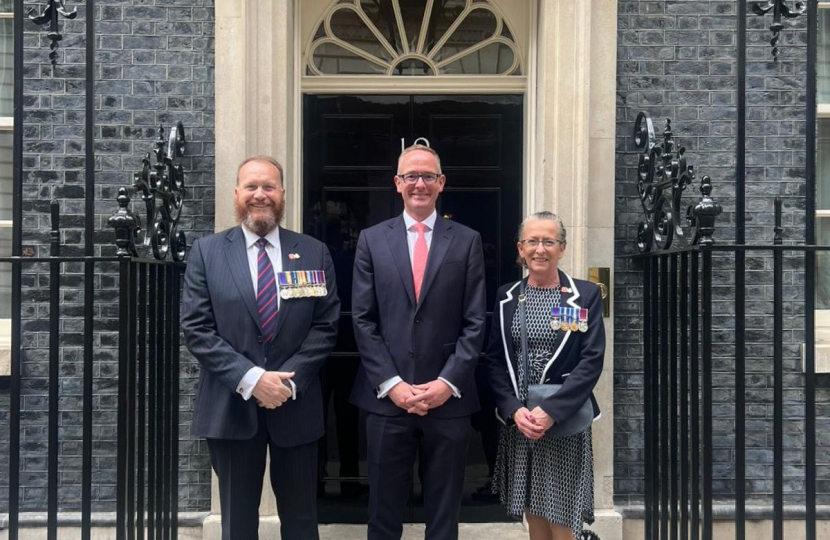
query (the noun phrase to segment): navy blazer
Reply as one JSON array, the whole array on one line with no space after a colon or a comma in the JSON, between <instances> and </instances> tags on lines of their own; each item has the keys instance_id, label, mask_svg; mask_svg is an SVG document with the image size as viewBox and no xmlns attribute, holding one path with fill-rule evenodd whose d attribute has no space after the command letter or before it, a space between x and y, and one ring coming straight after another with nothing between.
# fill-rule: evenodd
<instances>
[{"instance_id":1,"label":"navy blazer","mask_svg":"<svg viewBox=\"0 0 830 540\"><path fill-rule=\"evenodd\" d=\"M357 244L352 287L352 314L356 341L362 359L351 395L351 403L369 412L390 416L408 414L387 398L377 399L378 386L397 375L410 384L424 383L443 377L459 389L462 398L450 397L444 405L428 412L429 417L450 418L469 415L479 409L474 375L483 340L486 313L485 306L484 266L480 235L474 230L438 216L435 224L419 301L415 302L413 277L404 221L401 215L362 231Z\"/></svg>"},{"instance_id":2,"label":"navy blazer","mask_svg":"<svg viewBox=\"0 0 830 540\"><path fill-rule=\"evenodd\" d=\"M561 421L575 412L588 398L592 400L596 420L601 413L592 391L602 372L605 349L605 333L602 315L602 300L599 287L593 283L573 278L559 269L560 283L571 292L562 291L561 302L562 307L589 308L588 329L587 333L558 330L554 346L554 353L546 365L540 380L531 380L528 384L562 384L560 391L543 402L540 407L556 421ZM503 423L524 405L519 399L517 360L511 330L514 317L519 316L518 309L519 281L501 287L498 291L494 308L489 342L484 360L497 405L496 415Z\"/></svg>"},{"instance_id":3,"label":"navy blazer","mask_svg":"<svg viewBox=\"0 0 830 540\"><path fill-rule=\"evenodd\" d=\"M272 439L278 446L296 446L310 442L322 436L324 428L321 389L317 373L335 345L340 307L332 261L328 248L315 238L279 228L283 271L302 270L325 270L327 296L281 300L277 317L276 338L269 344L264 343L242 227L234 228L198 239L190 250L184 285L181 321L188 348L201 364L200 376L191 434L198 437L230 439L250 439L258 429L258 406L254 398L245 401L237 391L237 384L252 367L259 366L269 371L295 371L293 380L297 388L297 399L288 401L278 408L266 411L268 429ZM300 255L289 259L288 254Z\"/></svg>"}]
</instances>

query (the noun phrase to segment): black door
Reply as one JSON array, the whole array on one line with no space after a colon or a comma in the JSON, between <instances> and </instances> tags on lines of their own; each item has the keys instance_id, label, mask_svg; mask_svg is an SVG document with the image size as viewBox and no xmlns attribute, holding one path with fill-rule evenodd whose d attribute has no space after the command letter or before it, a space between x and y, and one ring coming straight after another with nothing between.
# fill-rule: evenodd
<instances>
[{"instance_id":1,"label":"black door","mask_svg":"<svg viewBox=\"0 0 830 540\"><path fill-rule=\"evenodd\" d=\"M498 285L516 279L520 274L516 266L515 233L521 219L522 185L523 96L514 95L414 96L326 96L308 95L304 97L304 232L325 241L333 256L342 307L339 340L323 371L324 398L327 402L326 434L320 447L321 477L318 496L320 522L365 523L368 498L364 425L359 411L347 402L359 361L351 324L351 281L355 247L361 230L403 212L403 203L392 182L402 142L407 146L423 136L440 155L447 184L437 204L439 214L481 232L486 269L487 305L491 310ZM461 515L462 521L486 522L503 520L507 517L487 490L497 443L498 425L484 380L479 381L483 411L474 416ZM423 521L418 471L416 466L408 520Z\"/></svg>"}]
</instances>

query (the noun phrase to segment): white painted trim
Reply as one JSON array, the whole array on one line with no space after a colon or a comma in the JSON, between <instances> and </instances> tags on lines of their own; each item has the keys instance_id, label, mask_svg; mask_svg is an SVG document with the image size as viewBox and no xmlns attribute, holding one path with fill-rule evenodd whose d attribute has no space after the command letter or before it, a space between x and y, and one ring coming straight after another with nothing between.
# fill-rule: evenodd
<instances>
[{"instance_id":1,"label":"white painted trim","mask_svg":"<svg viewBox=\"0 0 830 540\"><path fill-rule=\"evenodd\" d=\"M817 105L817 118L830 118L830 103L821 103Z\"/></svg>"},{"instance_id":2,"label":"white painted trim","mask_svg":"<svg viewBox=\"0 0 830 540\"><path fill-rule=\"evenodd\" d=\"M507 296L504 300L500 302L500 319L501 335L505 357L508 369L514 389L516 397L519 398L520 396L517 384L517 378L514 372L508 350L504 325L504 306L507 302L511 301L513 297L512 292L519 284L518 281L514 286L506 291Z\"/></svg>"},{"instance_id":3,"label":"white painted trim","mask_svg":"<svg viewBox=\"0 0 830 540\"><path fill-rule=\"evenodd\" d=\"M359 75L351 76L321 77L302 75L300 83L303 94L469 94L524 94L527 89L527 76L438 76L422 76L424 77Z\"/></svg>"},{"instance_id":4,"label":"white painted trim","mask_svg":"<svg viewBox=\"0 0 830 540\"><path fill-rule=\"evenodd\" d=\"M526 74L528 81L524 103L525 111L525 128L523 154L524 159L523 198L523 216L528 214L535 207L535 189L531 189L531 184L535 185L537 176L536 162L538 153L537 146L538 142L537 135L539 112L539 103L537 90L538 78L538 50L537 45L538 35L539 4L540 0L532 0L530 4L530 21L528 51L528 60L526 64Z\"/></svg>"},{"instance_id":5,"label":"white painted trim","mask_svg":"<svg viewBox=\"0 0 830 540\"><path fill-rule=\"evenodd\" d=\"M290 200L291 217L290 224L292 230L303 232L302 221L304 189L303 170L303 121L303 104L302 79L305 74L304 70L301 28L301 0L294 0L293 5L294 26L293 82L293 90L295 103L292 129L293 134L291 151L293 175L296 180Z\"/></svg>"}]
</instances>

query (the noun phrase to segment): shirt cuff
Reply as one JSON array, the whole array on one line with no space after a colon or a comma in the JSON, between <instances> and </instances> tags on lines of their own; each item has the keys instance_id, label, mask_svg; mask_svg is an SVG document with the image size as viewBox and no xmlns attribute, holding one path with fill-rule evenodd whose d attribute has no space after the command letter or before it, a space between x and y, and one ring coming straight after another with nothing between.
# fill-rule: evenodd
<instances>
[{"instance_id":1,"label":"shirt cuff","mask_svg":"<svg viewBox=\"0 0 830 540\"><path fill-rule=\"evenodd\" d=\"M377 389L378 393L378 399L382 399L385 398L394 386L403 381L403 379L399 376L395 376L380 384Z\"/></svg>"},{"instance_id":2,"label":"shirt cuff","mask_svg":"<svg viewBox=\"0 0 830 540\"><path fill-rule=\"evenodd\" d=\"M291 389L292 395L292 400L296 400L297 396L297 389L295 384L292 379L291 381L289 378L286 382L286 380L282 381L285 383L287 382Z\"/></svg>"},{"instance_id":3,"label":"shirt cuff","mask_svg":"<svg viewBox=\"0 0 830 540\"><path fill-rule=\"evenodd\" d=\"M462 398L460 392L456 386L451 383L446 379L442 377L438 377L438 379L446 383L451 389L454 397L458 398Z\"/></svg>"},{"instance_id":4,"label":"shirt cuff","mask_svg":"<svg viewBox=\"0 0 830 540\"><path fill-rule=\"evenodd\" d=\"M243 377L237 385L237 391L245 401L248 401L252 395L254 389L265 372L263 368L256 366L250 369Z\"/></svg>"}]
</instances>

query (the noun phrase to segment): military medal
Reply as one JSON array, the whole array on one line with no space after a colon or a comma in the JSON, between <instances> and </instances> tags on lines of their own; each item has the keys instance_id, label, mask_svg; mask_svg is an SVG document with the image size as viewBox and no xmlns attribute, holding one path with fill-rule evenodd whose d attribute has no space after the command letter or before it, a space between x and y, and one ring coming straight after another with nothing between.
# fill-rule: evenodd
<instances>
[{"instance_id":1,"label":"military medal","mask_svg":"<svg viewBox=\"0 0 830 540\"><path fill-rule=\"evenodd\" d=\"M569 327L570 331L575 332L579 331L579 325L577 319L578 314L576 308L569 308L570 312L570 315L569 319L570 323Z\"/></svg>"},{"instance_id":2,"label":"military medal","mask_svg":"<svg viewBox=\"0 0 830 540\"><path fill-rule=\"evenodd\" d=\"M552 317L550 324L551 329L554 331L558 331L561 327L561 308L557 306L558 307L553 307L551 311Z\"/></svg>"},{"instance_id":3,"label":"military medal","mask_svg":"<svg viewBox=\"0 0 830 540\"><path fill-rule=\"evenodd\" d=\"M587 332L588 328L588 308L580 308L579 311L579 317L578 328L580 332Z\"/></svg>"},{"instance_id":4,"label":"military medal","mask_svg":"<svg viewBox=\"0 0 830 540\"><path fill-rule=\"evenodd\" d=\"M279 286L280 294L281 299L287 300L290 296L291 291L288 287L288 281L287 276L285 272L281 272L277 274Z\"/></svg>"}]
</instances>

